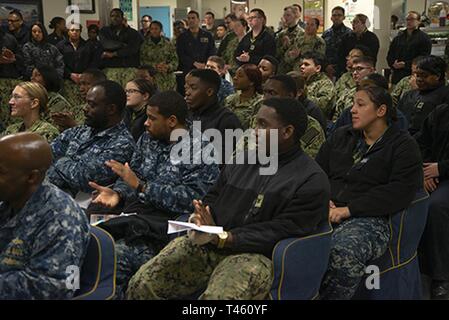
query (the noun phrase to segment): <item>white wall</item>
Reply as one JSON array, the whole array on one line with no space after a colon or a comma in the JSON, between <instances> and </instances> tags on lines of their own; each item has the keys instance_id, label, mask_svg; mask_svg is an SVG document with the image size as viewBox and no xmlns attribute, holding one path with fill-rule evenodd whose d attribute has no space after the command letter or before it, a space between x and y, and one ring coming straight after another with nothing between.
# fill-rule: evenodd
<instances>
[{"instance_id":1,"label":"white wall","mask_svg":"<svg viewBox=\"0 0 449 320\"><path fill-rule=\"evenodd\" d=\"M407 1L406 10L409 11L416 11L420 13L424 12L425 8L425 0L405 0Z\"/></svg>"},{"instance_id":2,"label":"white wall","mask_svg":"<svg viewBox=\"0 0 449 320\"><path fill-rule=\"evenodd\" d=\"M380 48L378 56L377 72L381 73L382 69L389 68L386 59L388 52L390 44L390 24L391 20L392 4L390 0L376 0L375 4L379 9L381 14L379 16L378 21L380 24L380 26L374 29L374 33L378 36L380 43Z\"/></svg>"},{"instance_id":3,"label":"white wall","mask_svg":"<svg viewBox=\"0 0 449 320\"><path fill-rule=\"evenodd\" d=\"M294 0L249 0L249 6L250 10L255 8L259 8L263 10L267 16L267 25L272 26L276 29L283 14L284 7L291 5L294 3L300 3L302 6L302 1ZM230 13L230 0L203 0L202 3L201 13L204 17L204 12L211 11L217 16L215 17L221 19L225 16ZM189 1L193 5L196 1Z\"/></svg>"}]
</instances>

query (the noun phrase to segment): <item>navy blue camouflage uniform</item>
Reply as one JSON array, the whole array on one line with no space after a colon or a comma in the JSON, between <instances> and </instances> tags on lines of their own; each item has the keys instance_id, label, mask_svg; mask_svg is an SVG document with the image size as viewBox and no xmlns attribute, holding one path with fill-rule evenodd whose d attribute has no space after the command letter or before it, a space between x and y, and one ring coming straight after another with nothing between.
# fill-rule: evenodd
<instances>
[{"instance_id":1,"label":"navy blue camouflage uniform","mask_svg":"<svg viewBox=\"0 0 449 320\"><path fill-rule=\"evenodd\" d=\"M81 267L89 242L89 226L86 216L80 207L66 194L48 182L44 182L32 196L19 212L15 212L5 203L0 202L0 300L9 299L31 300L54 299L71 299L74 292L67 287L66 280L69 275L66 271L69 266Z\"/></svg>"},{"instance_id":2,"label":"navy blue camouflage uniform","mask_svg":"<svg viewBox=\"0 0 449 320\"><path fill-rule=\"evenodd\" d=\"M229 96L235 93L235 90L232 84L227 80L223 78L221 80L221 84L219 90L217 94L218 98L220 104L223 104L224 100Z\"/></svg>"},{"instance_id":3,"label":"navy blue camouflage uniform","mask_svg":"<svg viewBox=\"0 0 449 320\"><path fill-rule=\"evenodd\" d=\"M339 26L333 26L325 31L322 36L326 43L326 55L327 61L329 65L334 65L336 70L336 77L339 78L346 70L341 70L339 62L339 51L341 47L342 40L345 35L351 33L351 29L343 24Z\"/></svg>"},{"instance_id":4,"label":"navy blue camouflage uniform","mask_svg":"<svg viewBox=\"0 0 449 320\"><path fill-rule=\"evenodd\" d=\"M152 138L149 133L144 133L138 143L137 149L130 164L131 168L146 185L145 192L139 193L130 187L121 179L117 181L113 188L126 202L124 212L137 212L138 216L113 219L101 226L112 233L116 240L117 260L117 298L123 298L129 280L140 267L158 253L161 248L168 243L167 230L167 221L184 214L191 214L194 209L192 203L194 199L202 199L217 180L219 175L219 168L213 158L209 156L213 147L209 141L201 137L201 132L192 126L189 134L192 139L185 139L175 145ZM177 151L192 148L193 144L197 147L202 146L203 150L210 150L201 158L201 151L193 155L187 154L185 160L196 160L191 164L182 163L175 159L171 158L172 154L178 154ZM134 232L143 225L137 223L145 219L146 224L140 236ZM117 234L118 227L121 223L129 225L125 229ZM146 208L141 212L139 208ZM133 198L137 201L132 203Z\"/></svg>"},{"instance_id":5,"label":"navy blue camouflage uniform","mask_svg":"<svg viewBox=\"0 0 449 320\"><path fill-rule=\"evenodd\" d=\"M66 131L54 140L51 145L53 154L53 164L47 174L50 181L65 191L69 192L74 196L79 192L91 193L94 190L87 184L92 181L102 185L109 185L114 183L117 179L117 175L109 168L105 164L106 161L115 160L121 163L125 163L130 161L135 150L135 143L124 122L122 122L113 127L98 133L95 132L93 128L86 126L80 126Z\"/></svg>"}]
</instances>

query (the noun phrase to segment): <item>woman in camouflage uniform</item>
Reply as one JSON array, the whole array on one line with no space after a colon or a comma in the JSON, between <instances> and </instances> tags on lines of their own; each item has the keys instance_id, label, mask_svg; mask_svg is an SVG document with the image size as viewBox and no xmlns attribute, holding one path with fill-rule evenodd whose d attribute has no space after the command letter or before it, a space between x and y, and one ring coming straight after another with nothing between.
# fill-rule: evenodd
<instances>
[{"instance_id":1,"label":"woman in camouflage uniform","mask_svg":"<svg viewBox=\"0 0 449 320\"><path fill-rule=\"evenodd\" d=\"M48 95L46 89L39 84L30 82L23 82L16 86L9 102L11 109L11 117L19 118L23 121L21 121L8 127L3 134L6 135L22 132L33 132L41 135L50 143L59 133L58 129L42 119L47 110Z\"/></svg>"},{"instance_id":2,"label":"woman in camouflage uniform","mask_svg":"<svg viewBox=\"0 0 449 320\"><path fill-rule=\"evenodd\" d=\"M235 89L242 92L228 96L224 102L224 106L232 110L237 116L242 124L244 129L248 129L250 127L252 118L257 114L263 100L262 91L262 74L256 65L250 64L245 64L238 69L233 79Z\"/></svg>"},{"instance_id":3,"label":"woman in camouflage uniform","mask_svg":"<svg viewBox=\"0 0 449 320\"><path fill-rule=\"evenodd\" d=\"M157 71L155 78L158 87L161 91L176 90L176 77L174 73L178 66L178 58L175 47L169 39L161 36L163 28L162 24L158 21L154 21L151 23L149 36L145 40L140 49L140 59L142 65L148 65L154 67Z\"/></svg>"}]
</instances>

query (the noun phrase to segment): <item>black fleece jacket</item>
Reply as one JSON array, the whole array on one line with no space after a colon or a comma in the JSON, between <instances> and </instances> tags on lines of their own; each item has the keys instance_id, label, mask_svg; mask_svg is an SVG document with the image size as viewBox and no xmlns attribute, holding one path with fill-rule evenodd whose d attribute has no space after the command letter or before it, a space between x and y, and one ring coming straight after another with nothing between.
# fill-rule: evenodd
<instances>
[{"instance_id":1,"label":"black fleece jacket","mask_svg":"<svg viewBox=\"0 0 449 320\"><path fill-rule=\"evenodd\" d=\"M390 127L384 135L382 139L370 148L359 163L354 165L353 152L361 138L361 132L355 130L350 126L346 126L337 130L322 147L316 158L318 163L328 175L331 186L331 200L339 207L348 206L352 217L367 217L384 216L395 213L406 208L414 198L417 191L423 184L423 176L422 161L418 145L414 139L406 132L400 130L394 126Z\"/></svg>"},{"instance_id":2,"label":"black fleece jacket","mask_svg":"<svg viewBox=\"0 0 449 320\"><path fill-rule=\"evenodd\" d=\"M421 128L424 121L428 116L437 106L445 103L449 103L449 87L442 83L441 85L433 89L424 91L414 90L407 92L399 102L397 107L406 117L409 123L409 131L411 135L416 134Z\"/></svg>"},{"instance_id":3,"label":"black fleece jacket","mask_svg":"<svg viewBox=\"0 0 449 320\"><path fill-rule=\"evenodd\" d=\"M414 136L420 147L423 157L424 162L429 163L436 163L437 161L440 175L440 180L445 180L449 179L449 104L445 104L437 107L424 122L422 129Z\"/></svg>"},{"instance_id":4,"label":"black fleece jacket","mask_svg":"<svg viewBox=\"0 0 449 320\"><path fill-rule=\"evenodd\" d=\"M232 253L259 253L271 258L273 249L277 242L285 238L306 236L314 233L319 225L327 221L329 212L328 206L330 189L326 175L317 164L298 147L293 150L279 157L279 167L277 173L271 176L260 176L260 165L227 165L223 171L217 183L205 197L204 203L210 206L213 217L217 225L221 226L233 235Z\"/></svg>"}]
</instances>

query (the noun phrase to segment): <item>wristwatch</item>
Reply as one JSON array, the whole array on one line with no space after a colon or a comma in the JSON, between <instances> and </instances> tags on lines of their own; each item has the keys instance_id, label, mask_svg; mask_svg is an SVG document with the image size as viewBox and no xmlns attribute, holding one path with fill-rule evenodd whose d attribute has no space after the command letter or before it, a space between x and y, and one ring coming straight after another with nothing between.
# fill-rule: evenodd
<instances>
[{"instance_id":1,"label":"wristwatch","mask_svg":"<svg viewBox=\"0 0 449 320\"><path fill-rule=\"evenodd\" d=\"M218 238L219 238L217 246L218 249L222 249L224 248L229 235L227 232L224 232L220 234L219 233Z\"/></svg>"}]
</instances>

